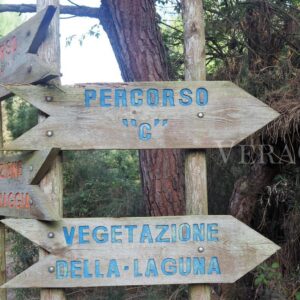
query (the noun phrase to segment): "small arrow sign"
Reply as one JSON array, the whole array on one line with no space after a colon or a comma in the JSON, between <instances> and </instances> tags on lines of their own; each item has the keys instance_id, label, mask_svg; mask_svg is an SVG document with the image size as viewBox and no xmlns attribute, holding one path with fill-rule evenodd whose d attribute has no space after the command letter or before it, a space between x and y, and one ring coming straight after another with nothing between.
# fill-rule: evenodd
<instances>
[{"instance_id":1,"label":"small arrow sign","mask_svg":"<svg viewBox=\"0 0 300 300\"><path fill-rule=\"evenodd\" d=\"M33 150L56 147L66 150L95 149L139 149L162 148L198 148L231 147L262 127L278 116L276 112L260 101L230 82L157 82L104 84L70 87L12 86L8 87L11 91L50 116L47 120L39 124L6 146L9 150Z\"/></svg>"},{"instance_id":2,"label":"small arrow sign","mask_svg":"<svg viewBox=\"0 0 300 300\"><path fill-rule=\"evenodd\" d=\"M58 153L58 149L38 151L32 153L24 153L20 155L1 158L0 163L0 216L11 217L31 218L50 221L60 219L52 206L49 198L37 185L41 180L49 169L53 160Z\"/></svg>"},{"instance_id":3,"label":"small arrow sign","mask_svg":"<svg viewBox=\"0 0 300 300\"><path fill-rule=\"evenodd\" d=\"M38 13L19 27L0 40L0 100L4 99L12 94L4 86L4 84L24 84L40 82L44 82L60 75L52 67L47 65L40 60L36 54L40 46L46 37L48 28L56 9L54 6L49 6Z\"/></svg>"},{"instance_id":4,"label":"small arrow sign","mask_svg":"<svg viewBox=\"0 0 300 300\"><path fill-rule=\"evenodd\" d=\"M232 283L254 268L278 250L278 246L231 216L175 216L173 217L129 218L114 218L66 219L49 224L34 220L6 219L2 222L49 252L51 254L35 264L2 286L4 288L54 288L139 285L209 283Z\"/></svg>"}]
</instances>

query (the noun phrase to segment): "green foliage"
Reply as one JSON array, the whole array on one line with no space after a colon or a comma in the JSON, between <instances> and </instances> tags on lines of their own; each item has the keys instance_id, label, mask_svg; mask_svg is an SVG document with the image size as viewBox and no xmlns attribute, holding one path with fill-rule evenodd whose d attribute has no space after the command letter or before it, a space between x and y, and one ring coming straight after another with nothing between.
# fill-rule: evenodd
<instances>
[{"instance_id":1,"label":"green foliage","mask_svg":"<svg viewBox=\"0 0 300 300\"><path fill-rule=\"evenodd\" d=\"M14 261L14 271L17 275L29 267L34 263L38 261L38 248L32 244L29 240L14 232L9 232L9 240L12 245L10 255ZM37 298L38 294L38 289L16 289L15 291L16 295L16 299L19 300L32 299Z\"/></svg>"},{"instance_id":2,"label":"green foliage","mask_svg":"<svg viewBox=\"0 0 300 300\"><path fill-rule=\"evenodd\" d=\"M10 132L12 137L16 138L37 124L38 120L38 110L34 107L28 103L16 97L8 99L5 103L5 108L8 118L7 128Z\"/></svg>"},{"instance_id":3,"label":"green foliage","mask_svg":"<svg viewBox=\"0 0 300 300\"><path fill-rule=\"evenodd\" d=\"M169 13L173 13L174 11L177 15L178 14L181 12L182 7L181 0L156 0L156 5L158 9L164 10L167 8Z\"/></svg>"},{"instance_id":4,"label":"green foliage","mask_svg":"<svg viewBox=\"0 0 300 300\"><path fill-rule=\"evenodd\" d=\"M142 197L138 165L138 157L136 151L120 151L112 150L110 151L93 151L65 152L63 165L64 173L64 192L65 196L64 201L64 209L66 216L81 217L134 216L144 214L144 207Z\"/></svg>"},{"instance_id":5,"label":"green foliage","mask_svg":"<svg viewBox=\"0 0 300 300\"><path fill-rule=\"evenodd\" d=\"M71 46L72 42L76 39L79 43L81 47L82 46L84 41L87 37L92 37L99 38L100 36L101 31L101 27L99 24L95 24L86 32L82 34L79 36L76 34L74 34L66 38L66 46Z\"/></svg>"},{"instance_id":6,"label":"green foliage","mask_svg":"<svg viewBox=\"0 0 300 300\"><path fill-rule=\"evenodd\" d=\"M161 32L163 38L167 56L168 61L169 75L171 80L184 80L184 62L183 55L184 51L183 34L183 25L182 20L179 16L175 16L171 21L160 21Z\"/></svg>"},{"instance_id":7,"label":"green foliage","mask_svg":"<svg viewBox=\"0 0 300 300\"><path fill-rule=\"evenodd\" d=\"M263 286L268 287L275 284L279 281L282 277L279 267L280 267L278 262L274 262L270 265L269 266L266 262L257 267L257 274L256 274L254 283L257 287L262 285Z\"/></svg>"}]
</instances>

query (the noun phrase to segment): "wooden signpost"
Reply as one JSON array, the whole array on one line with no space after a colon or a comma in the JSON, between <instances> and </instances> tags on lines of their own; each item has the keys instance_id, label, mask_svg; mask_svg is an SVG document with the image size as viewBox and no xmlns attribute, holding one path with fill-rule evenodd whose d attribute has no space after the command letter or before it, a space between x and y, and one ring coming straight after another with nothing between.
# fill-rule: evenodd
<instances>
[{"instance_id":1,"label":"wooden signpost","mask_svg":"<svg viewBox=\"0 0 300 300\"><path fill-rule=\"evenodd\" d=\"M41 61L36 54L47 33L48 27L56 10L55 6L48 6L47 8L40 12L16 29L0 40L0 100L13 94L5 88L3 84L24 84L40 82L44 82L59 75L52 68Z\"/></svg>"},{"instance_id":2,"label":"wooden signpost","mask_svg":"<svg viewBox=\"0 0 300 300\"><path fill-rule=\"evenodd\" d=\"M57 208L52 207L48 197L38 185L58 152L57 148L65 150L103 149L208 148L233 146L277 117L279 114L232 83L214 81L121 83L71 86L34 86L25 84L42 82L59 75L40 60L36 54L43 40L56 8L50 5L0 41L0 100L12 94L16 94L49 116L20 137L6 145L2 150L42 150L2 159L0 163L0 216L19 217L32 219L5 219L0 221L38 245L50 255L40 257L40 261L3 285L2 288L51 288L45 291L43 298L63 299L62 293L52 288L136 285L215 283L229 283L234 282L278 250L278 246L231 216L184 216L144 218L125 218L61 219ZM206 168L205 156L202 152L188 155L186 161L187 211L191 213L207 213ZM190 299L209 299L209 289L205 285L194 288ZM187 79L205 79L205 68L201 68L202 75L197 76L198 64L190 60L195 69L187 68ZM44 220L54 222L42 222L34 219Z\"/></svg>"},{"instance_id":3,"label":"wooden signpost","mask_svg":"<svg viewBox=\"0 0 300 300\"><path fill-rule=\"evenodd\" d=\"M277 251L279 247L272 242L231 216L176 216L172 217L132 218L102 218L80 219L64 219L58 222L44 223L36 220L14 219L6 219L1 222L24 236L46 250L51 254L2 286L3 288L44 287L50 288L134 285L178 284L191 283L227 283L234 282Z\"/></svg>"},{"instance_id":4,"label":"wooden signpost","mask_svg":"<svg viewBox=\"0 0 300 300\"><path fill-rule=\"evenodd\" d=\"M4 148L11 150L34 150L55 147L65 150L86 149L138 149L161 148L198 148L231 147L262 127L277 117L278 113L231 82L155 82L102 84L90 86L69 87L9 86L9 90L50 116L47 120L39 124L9 144Z\"/></svg>"},{"instance_id":5,"label":"wooden signpost","mask_svg":"<svg viewBox=\"0 0 300 300\"><path fill-rule=\"evenodd\" d=\"M60 219L51 206L48 196L42 192L38 185L41 180L49 169L53 160L56 156L59 150L57 149L52 149L30 153L26 153L16 156L10 156L2 157L0 161L0 216L11 217L31 218L51 221Z\"/></svg>"}]
</instances>

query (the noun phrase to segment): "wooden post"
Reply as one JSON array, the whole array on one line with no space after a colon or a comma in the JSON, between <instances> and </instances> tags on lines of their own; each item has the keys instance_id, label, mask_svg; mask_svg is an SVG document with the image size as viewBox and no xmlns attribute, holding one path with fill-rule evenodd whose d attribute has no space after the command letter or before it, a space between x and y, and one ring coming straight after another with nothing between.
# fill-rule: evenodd
<instances>
[{"instance_id":1,"label":"wooden post","mask_svg":"<svg viewBox=\"0 0 300 300\"><path fill-rule=\"evenodd\" d=\"M57 7L56 13L49 28L48 37L39 49L38 54L43 61L55 68L58 73L60 72L60 51L59 28L59 0L37 0L37 11L40 11L48 5L53 5ZM43 179L40 184L41 188L50 196L54 206L60 216L63 217L63 184L62 171L61 156L58 156L54 161L50 171ZM41 300L64 300L65 298L64 291L60 289L41 289ZM39 253L40 259L48 255L47 251L40 249ZM60 84L60 80L56 79L50 83ZM42 121L44 116L40 114L39 120Z\"/></svg>"},{"instance_id":2,"label":"wooden post","mask_svg":"<svg viewBox=\"0 0 300 300\"><path fill-rule=\"evenodd\" d=\"M5 228L4 224L0 223L0 285L4 284L6 281L6 264L5 245ZM2 113L2 106L0 101L0 146L3 147L3 140ZM7 293L6 289L0 289L0 299L3 300L7 299ZM1 151L0 156L4 155Z\"/></svg>"},{"instance_id":3,"label":"wooden post","mask_svg":"<svg viewBox=\"0 0 300 300\"><path fill-rule=\"evenodd\" d=\"M182 0L183 8L184 37L185 53L185 80L189 81L202 80L206 80L205 55L205 24L203 6L202 0ZM191 151L187 153L185 160L185 175L186 197L186 214L208 214L207 183L207 178L206 155L205 151ZM210 300L210 285L189 285L189 300Z\"/></svg>"},{"instance_id":4,"label":"wooden post","mask_svg":"<svg viewBox=\"0 0 300 300\"><path fill-rule=\"evenodd\" d=\"M0 224L0 285L4 284L6 281L6 265L5 246L5 226L2 224ZM7 299L6 296L6 289L0 289L0 299L4 299L3 300Z\"/></svg>"}]
</instances>

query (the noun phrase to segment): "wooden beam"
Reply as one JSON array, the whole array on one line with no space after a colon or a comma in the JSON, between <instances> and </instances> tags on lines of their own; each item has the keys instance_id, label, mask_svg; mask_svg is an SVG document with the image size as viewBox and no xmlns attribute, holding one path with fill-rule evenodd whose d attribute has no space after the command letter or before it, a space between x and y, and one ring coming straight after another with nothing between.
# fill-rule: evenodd
<instances>
[{"instance_id":1,"label":"wooden beam","mask_svg":"<svg viewBox=\"0 0 300 300\"><path fill-rule=\"evenodd\" d=\"M47 5L53 5L57 7L57 10L49 27L48 37L39 49L38 53L41 59L46 63L53 66L59 74L60 70L60 50L59 27L59 0L37 0L37 11L44 9ZM51 170L44 178L41 182L40 186L51 198L53 202L53 205L61 217L63 216L63 184L62 171L61 156L57 156L53 163ZM59 289L42 289L40 300L66 300L65 295L63 290ZM39 254L40 259L42 259L49 254L48 252L40 249ZM61 82L57 79L52 83L58 84ZM40 122L45 118L42 114L40 117Z\"/></svg>"},{"instance_id":2,"label":"wooden beam","mask_svg":"<svg viewBox=\"0 0 300 300\"><path fill-rule=\"evenodd\" d=\"M203 6L202 0L182 0L183 8L184 37L185 57L185 80L206 80L205 53L205 26ZM204 150L186 154L185 168L186 200L186 209L188 214L208 214L207 183L206 154ZM189 285L189 300L211 300L211 289L209 285Z\"/></svg>"},{"instance_id":3,"label":"wooden beam","mask_svg":"<svg viewBox=\"0 0 300 300\"><path fill-rule=\"evenodd\" d=\"M60 8L60 14L65 14L72 15L78 17L86 17L99 19L101 17L101 13L100 9L96 7L80 6L67 6L61 5ZM33 13L36 12L36 5L30 4L0 4L0 13L5 12L29 13Z\"/></svg>"}]
</instances>

